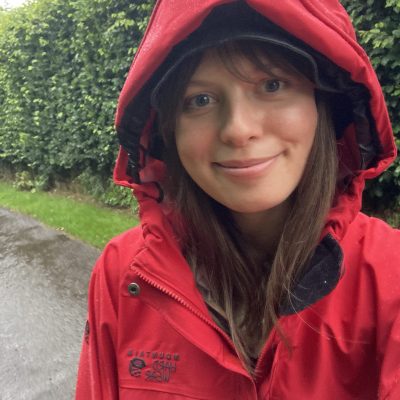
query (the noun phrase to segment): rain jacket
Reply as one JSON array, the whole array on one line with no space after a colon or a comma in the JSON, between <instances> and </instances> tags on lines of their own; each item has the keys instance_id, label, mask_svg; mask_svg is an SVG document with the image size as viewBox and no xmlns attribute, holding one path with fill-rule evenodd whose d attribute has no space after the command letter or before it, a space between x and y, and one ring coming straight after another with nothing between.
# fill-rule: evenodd
<instances>
[{"instance_id":1,"label":"rain jacket","mask_svg":"<svg viewBox=\"0 0 400 400\"><path fill-rule=\"evenodd\" d=\"M352 171L344 189L339 190L318 247L307 270L295 289L291 307L282 306L279 322L290 344L289 348L275 329L271 332L257 362L257 379L253 379L243 367L228 336L212 319L182 253L172 227L170 213L160 197L159 183L163 177L164 163L149 152L154 117L146 87L173 47L197 29L214 7L231 2L227 0L158 0L120 97L116 122L122 145L114 175L116 183L133 188L140 206L141 225L112 240L96 264L90 281L88 318L79 369L76 399L81 400L122 400L241 399L339 400L361 399L399 400L400 396L400 233L379 220L360 213L361 199L365 180L378 176L393 161L396 151L386 108L379 83L366 55L357 42L348 16L336 0L300 0L288 1L248 0L247 4L333 62L364 90L364 101L368 109L355 114L339 140L340 160Z\"/></svg>"}]
</instances>

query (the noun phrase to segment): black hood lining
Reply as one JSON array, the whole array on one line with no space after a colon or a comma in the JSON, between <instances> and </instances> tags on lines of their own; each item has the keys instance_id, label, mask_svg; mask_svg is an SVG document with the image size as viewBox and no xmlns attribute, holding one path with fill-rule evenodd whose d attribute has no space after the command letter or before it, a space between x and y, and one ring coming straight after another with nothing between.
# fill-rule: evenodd
<instances>
[{"instance_id":1,"label":"black hood lining","mask_svg":"<svg viewBox=\"0 0 400 400\"><path fill-rule=\"evenodd\" d=\"M317 247L309 263L305 273L300 280L291 291L289 298L285 303L281 304L279 312L280 316L290 315L301 311L312 305L326 296L334 290L342 276L343 269L342 265L343 261L343 253L339 245L329 233L322 240Z\"/></svg>"}]
</instances>

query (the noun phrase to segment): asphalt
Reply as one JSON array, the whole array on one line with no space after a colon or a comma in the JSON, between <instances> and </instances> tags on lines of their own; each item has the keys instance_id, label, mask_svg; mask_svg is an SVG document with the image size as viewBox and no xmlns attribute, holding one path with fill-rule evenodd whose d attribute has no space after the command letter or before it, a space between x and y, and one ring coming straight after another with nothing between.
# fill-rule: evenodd
<instances>
[{"instance_id":1,"label":"asphalt","mask_svg":"<svg viewBox=\"0 0 400 400\"><path fill-rule=\"evenodd\" d=\"M77 366L86 316L86 307L87 287L91 269L99 254L98 250L70 238L61 232L48 228L31 218L0 208L0 400L70 400L74 398L74 390Z\"/></svg>"}]
</instances>

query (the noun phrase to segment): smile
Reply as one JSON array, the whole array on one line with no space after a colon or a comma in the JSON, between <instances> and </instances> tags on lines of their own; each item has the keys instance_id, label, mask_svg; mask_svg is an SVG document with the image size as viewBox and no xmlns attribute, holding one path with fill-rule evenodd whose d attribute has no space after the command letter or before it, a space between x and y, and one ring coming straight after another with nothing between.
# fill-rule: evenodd
<instances>
[{"instance_id":1,"label":"smile","mask_svg":"<svg viewBox=\"0 0 400 400\"><path fill-rule=\"evenodd\" d=\"M218 162L214 162L212 165L222 172L233 177L242 177L247 178L256 177L266 172L278 158L279 154L272 157L264 158L241 160L230 160Z\"/></svg>"}]
</instances>

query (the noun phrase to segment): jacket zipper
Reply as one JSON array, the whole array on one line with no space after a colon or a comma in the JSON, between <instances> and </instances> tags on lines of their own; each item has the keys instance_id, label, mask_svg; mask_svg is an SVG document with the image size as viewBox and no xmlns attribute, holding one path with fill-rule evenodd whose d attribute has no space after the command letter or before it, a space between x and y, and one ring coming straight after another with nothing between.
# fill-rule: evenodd
<instances>
[{"instance_id":1,"label":"jacket zipper","mask_svg":"<svg viewBox=\"0 0 400 400\"><path fill-rule=\"evenodd\" d=\"M209 319L200 312L194 308L189 305L184 299L180 297L175 293L169 290L153 280L136 267L132 267L132 270L144 281L153 287L167 295L172 298L210 326L219 332L226 340L229 344L233 351L236 353L236 350L232 340L224 331ZM254 382L253 378L244 370L242 371L234 371L241 374L247 378Z\"/></svg>"},{"instance_id":2,"label":"jacket zipper","mask_svg":"<svg viewBox=\"0 0 400 400\"><path fill-rule=\"evenodd\" d=\"M269 344L267 340L263 347L263 348L259 356L254 370L255 372L255 382L256 386L258 385L260 378L261 380L262 369L261 371L261 366L267 354L271 347L267 344ZM271 369L273 364L273 362L271 365ZM272 368L270 372L271 374L272 372Z\"/></svg>"}]
</instances>

